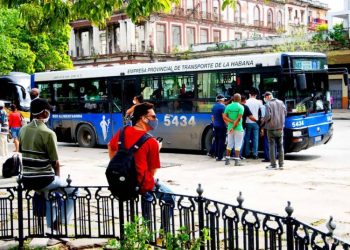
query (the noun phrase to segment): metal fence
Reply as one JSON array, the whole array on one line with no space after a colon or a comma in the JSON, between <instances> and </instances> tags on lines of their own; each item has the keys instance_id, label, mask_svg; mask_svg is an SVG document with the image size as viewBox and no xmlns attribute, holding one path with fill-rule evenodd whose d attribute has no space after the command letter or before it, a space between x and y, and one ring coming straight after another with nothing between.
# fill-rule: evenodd
<instances>
[{"instance_id":1,"label":"metal fence","mask_svg":"<svg viewBox=\"0 0 350 250\"><path fill-rule=\"evenodd\" d=\"M328 232L323 232L292 217L293 209L288 201L286 209L286 216L281 216L258 211L246 208L242 205L244 200L241 194L237 197L237 205L228 204L203 197L203 190L200 184L197 189L197 196L193 196L174 194L176 198L175 204L170 204L163 202L162 197L163 193L156 191L152 194L153 199L146 200L141 197L131 201L125 202L118 201L110 192L107 187L85 186L69 186L77 192L70 198L63 188L60 193L53 191L47 196L48 200L50 213L57 212L56 216L63 222L67 214L65 210L68 198L74 200L73 218L66 223L60 223L56 230L48 228L42 208L33 205L35 190L25 190L19 185L15 187L0 188L0 240L7 239L13 239L19 242L19 248L23 248L25 240L29 238L42 238L47 237L56 238L113 238L122 239L124 235L124 223L133 221L136 215L148 219L147 228L153 233L151 244L160 248L164 248L164 242L157 240L160 229L175 235L179 227L187 227L191 239L197 239L202 236L204 227L208 229L210 238L201 249L290 249L349 249L349 243L333 237L334 224L331 218L327 224Z\"/></svg>"}]
</instances>

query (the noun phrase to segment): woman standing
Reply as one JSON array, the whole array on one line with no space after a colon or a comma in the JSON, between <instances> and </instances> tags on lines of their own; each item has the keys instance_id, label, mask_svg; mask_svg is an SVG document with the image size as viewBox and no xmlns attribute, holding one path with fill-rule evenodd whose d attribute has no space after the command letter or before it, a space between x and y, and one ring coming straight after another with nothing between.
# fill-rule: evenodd
<instances>
[{"instance_id":1,"label":"woman standing","mask_svg":"<svg viewBox=\"0 0 350 250\"><path fill-rule=\"evenodd\" d=\"M11 131L12 137L15 145L15 149L14 152L19 152L19 143L18 139L19 131L22 125L22 118L20 112L18 112L15 104L11 104L10 107L11 111L12 111L9 115L9 127Z\"/></svg>"}]
</instances>

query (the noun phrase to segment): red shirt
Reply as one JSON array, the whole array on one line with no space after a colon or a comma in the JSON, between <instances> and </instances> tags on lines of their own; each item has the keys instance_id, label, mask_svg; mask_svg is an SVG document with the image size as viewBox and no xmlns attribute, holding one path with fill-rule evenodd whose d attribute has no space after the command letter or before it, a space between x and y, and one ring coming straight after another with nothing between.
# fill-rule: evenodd
<instances>
[{"instance_id":1,"label":"red shirt","mask_svg":"<svg viewBox=\"0 0 350 250\"><path fill-rule=\"evenodd\" d=\"M17 112L11 112L9 115L9 128L20 128L21 126L21 117L20 113L16 111Z\"/></svg>"},{"instance_id":2,"label":"red shirt","mask_svg":"<svg viewBox=\"0 0 350 250\"><path fill-rule=\"evenodd\" d=\"M142 193L153 190L155 184L154 177L151 171L160 168L160 164L159 147L158 143L155 138L150 138L135 152L134 156L137 174L138 184L143 186L140 187ZM129 149L132 145L136 143L139 138L146 132L134 129L136 128L131 127L127 127L124 131L124 144L125 148ZM118 151L118 142L120 131L120 129L114 136L109 143L110 149L114 151Z\"/></svg>"}]
</instances>

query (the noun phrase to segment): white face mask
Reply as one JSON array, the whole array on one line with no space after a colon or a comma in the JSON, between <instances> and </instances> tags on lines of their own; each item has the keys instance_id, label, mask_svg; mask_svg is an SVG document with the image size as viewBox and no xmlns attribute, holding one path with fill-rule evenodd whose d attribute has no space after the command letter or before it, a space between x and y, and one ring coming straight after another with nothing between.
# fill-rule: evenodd
<instances>
[{"instance_id":1,"label":"white face mask","mask_svg":"<svg viewBox=\"0 0 350 250\"><path fill-rule=\"evenodd\" d=\"M133 104L136 104L136 102L137 101L133 100Z\"/></svg>"}]
</instances>

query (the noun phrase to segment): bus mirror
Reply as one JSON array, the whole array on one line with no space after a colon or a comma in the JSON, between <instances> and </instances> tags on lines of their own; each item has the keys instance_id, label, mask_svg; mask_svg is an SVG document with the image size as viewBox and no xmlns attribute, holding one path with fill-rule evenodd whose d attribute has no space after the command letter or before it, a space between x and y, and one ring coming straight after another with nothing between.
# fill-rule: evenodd
<instances>
[{"instance_id":1,"label":"bus mirror","mask_svg":"<svg viewBox=\"0 0 350 250\"><path fill-rule=\"evenodd\" d=\"M306 78L305 74L297 74L296 77L297 85L297 89L299 90L303 90L307 89Z\"/></svg>"},{"instance_id":2,"label":"bus mirror","mask_svg":"<svg viewBox=\"0 0 350 250\"><path fill-rule=\"evenodd\" d=\"M347 86L349 82L348 72L347 71L343 73L343 77L345 85Z\"/></svg>"}]
</instances>

